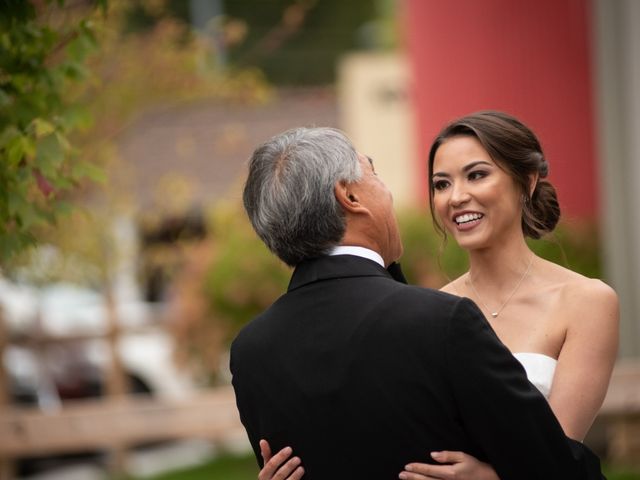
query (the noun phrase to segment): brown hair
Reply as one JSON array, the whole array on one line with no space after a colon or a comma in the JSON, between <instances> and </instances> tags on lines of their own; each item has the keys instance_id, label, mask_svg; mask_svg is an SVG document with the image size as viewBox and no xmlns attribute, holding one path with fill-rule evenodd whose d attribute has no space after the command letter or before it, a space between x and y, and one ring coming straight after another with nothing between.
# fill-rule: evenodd
<instances>
[{"instance_id":1,"label":"brown hair","mask_svg":"<svg viewBox=\"0 0 640 480\"><path fill-rule=\"evenodd\" d=\"M516 118L498 111L480 111L455 120L444 128L435 139L429 152L428 177L431 214L435 227L444 234L444 229L437 220L433 206L434 193L432 180L434 159L438 148L447 140L456 136L471 136L476 138L494 161L509 174L521 190L523 195L522 218L522 228L524 235L537 240L554 229L560 217L560 209L555 188L546 179L549 168L539 141L533 132ZM531 174L538 174L538 180L532 194L529 194Z\"/></svg>"}]
</instances>

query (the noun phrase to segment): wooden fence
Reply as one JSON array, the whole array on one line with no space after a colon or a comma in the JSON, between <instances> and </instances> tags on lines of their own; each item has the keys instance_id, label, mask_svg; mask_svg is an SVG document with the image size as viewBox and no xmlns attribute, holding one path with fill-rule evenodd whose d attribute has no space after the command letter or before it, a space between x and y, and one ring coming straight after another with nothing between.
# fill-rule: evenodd
<instances>
[{"instance_id":1,"label":"wooden fence","mask_svg":"<svg viewBox=\"0 0 640 480\"><path fill-rule=\"evenodd\" d=\"M233 392L230 385L202 392L181 400L168 400L127 396L67 403L59 412L45 413L33 408L4 408L0 417L0 456L10 458L31 455L72 452L81 450L102 449L110 450L121 449L149 441L189 438L202 438L220 442L229 437L243 437L244 431L237 413ZM621 362L616 366L609 390L600 414L606 425L609 446L608 459L620 463L637 464L640 459L640 362Z\"/></svg>"},{"instance_id":2,"label":"wooden fence","mask_svg":"<svg viewBox=\"0 0 640 480\"><path fill-rule=\"evenodd\" d=\"M607 446L607 460L613 463L640 467L640 360L621 360L616 365L604 403L600 411L599 420L604 426Z\"/></svg>"},{"instance_id":3,"label":"wooden fence","mask_svg":"<svg viewBox=\"0 0 640 480\"><path fill-rule=\"evenodd\" d=\"M232 387L221 387L196 394L182 400L162 400L146 396L138 398L132 396L99 400L86 400L68 403L59 412L45 413L35 409L13 408L5 409L0 418L0 454L9 457L108 449L131 446L152 441L188 438L202 438L214 441L223 441L233 435L241 435L245 433L238 417Z\"/></svg>"}]
</instances>

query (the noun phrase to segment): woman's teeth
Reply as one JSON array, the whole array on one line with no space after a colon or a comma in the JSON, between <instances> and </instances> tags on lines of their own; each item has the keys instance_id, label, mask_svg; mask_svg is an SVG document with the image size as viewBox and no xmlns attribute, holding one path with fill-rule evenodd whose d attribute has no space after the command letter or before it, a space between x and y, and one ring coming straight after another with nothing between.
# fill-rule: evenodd
<instances>
[{"instance_id":1,"label":"woman's teeth","mask_svg":"<svg viewBox=\"0 0 640 480\"><path fill-rule=\"evenodd\" d=\"M457 224L461 224L470 222L476 220L477 220L483 217L483 215L478 213L473 213L469 214L465 214L458 216L454 219Z\"/></svg>"}]
</instances>

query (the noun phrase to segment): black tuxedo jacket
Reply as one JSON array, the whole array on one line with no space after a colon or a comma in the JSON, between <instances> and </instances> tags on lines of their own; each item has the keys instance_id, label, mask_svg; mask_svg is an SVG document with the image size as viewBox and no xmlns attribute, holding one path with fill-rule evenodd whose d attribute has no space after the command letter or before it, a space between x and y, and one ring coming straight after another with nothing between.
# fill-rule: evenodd
<instances>
[{"instance_id":1,"label":"black tuxedo jacket","mask_svg":"<svg viewBox=\"0 0 640 480\"><path fill-rule=\"evenodd\" d=\"M542 394L528 381L523 368L499 340L479 309L470 300L394 281L386 270L370 260L348 255L323 257L301 263L295 270L286 294L242 330L231 347L231 369L239 412L260 465L259 439L270 440L274 452L289 444L303 460L306 480L367 479L395 479L408 461L430 462L429 451L461 450L493 465L501 480L562 480L600 478L598 459L582 445L567 439Z\"/></svg>"}]
</instances>

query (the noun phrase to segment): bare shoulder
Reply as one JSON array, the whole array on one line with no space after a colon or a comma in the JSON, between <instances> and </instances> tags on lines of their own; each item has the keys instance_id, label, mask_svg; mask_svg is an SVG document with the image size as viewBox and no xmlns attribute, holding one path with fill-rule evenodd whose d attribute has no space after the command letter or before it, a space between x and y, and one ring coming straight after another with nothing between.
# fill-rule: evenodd
<instances>
[{"instance_id":1,"label":"bare shoulder","mask_svg":"<svg viewBox=\"0 0 640 480\"><path fill-rule=\"evenodd\" d=\"M564 300L571 302L577 302L588 305L599 304L603 303L610 306L618 303L618 297L614 289L600 279L589 278L573 271L567 270L569 272L563 286L563 294Z\"/></svg>"},{"instance_id":2,"label":"bare shoulder","mask_svg":"<svg viewBox=\"0 0 640 480\"><path fill-rule=\"evenodd\" d=\"M566 311L573 313L572 317L580 321L598 317L604 321L608 318L617 319L618 313L618 297L614 289L601 280L590 278L565 268L556 265L555 275L561 285L560 303Z\"/></svg>"}]
</instances>

